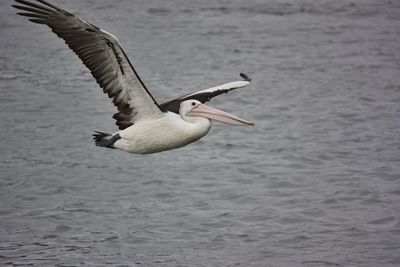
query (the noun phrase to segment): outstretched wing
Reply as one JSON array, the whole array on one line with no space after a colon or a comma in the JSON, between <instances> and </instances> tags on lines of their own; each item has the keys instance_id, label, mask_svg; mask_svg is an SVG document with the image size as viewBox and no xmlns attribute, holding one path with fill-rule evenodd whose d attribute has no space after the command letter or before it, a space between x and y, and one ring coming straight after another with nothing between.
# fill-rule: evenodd
<instances>
[{"instance_id":1,"label":"outstretched wing","mask_svg":"<svg viewBox=\"0 0 400 267\"><path fill-rule=\"evenodd\" d=\"M91 72L97 82L103 90L112 100L118 111L113 117L120 129L125 129L137 121L146 118L162 117L163 112L141 80L120 45L116 37L109 33L60 8L49 3L43 0L15 0L19 5L12 5L23 12L17 14L28 17L31 22L48 25L60 38L64 39L67 45L76 53L83 63Z\"/></svg>"},{"instance_id":2,"label":"outstretched wing","mask_svg":"<svg viewBox=\"0 0 400 267\"><path fill-rule=\"evenodd\" d=\"M190 99L194 99L204 103L210 100L210 99L223 93L227 93L232 90L244 87L250 84L251 80L246 74L240 72L240 76L245 80L241 81L237 81L224 84L218 86L203 90L193 93L185 95L176 99L160 104L160 108L165 111L173 112L179 114L179 109L181 101L182 102Z\"/></svg>"}]
</instances>

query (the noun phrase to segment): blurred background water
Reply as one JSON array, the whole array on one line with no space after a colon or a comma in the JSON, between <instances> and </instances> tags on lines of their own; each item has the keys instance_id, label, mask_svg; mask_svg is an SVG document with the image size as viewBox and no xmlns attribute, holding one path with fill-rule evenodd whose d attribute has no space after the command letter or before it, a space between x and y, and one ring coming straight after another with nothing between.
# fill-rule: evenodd
<instances>
[{"instance_id":1,"label":"blurred background water","mask_svg":"<svg viewBox=\"0 0 400 267\"><path fill-rule=\"evenodd\" d=\"M53 1L61 6L116 35L155 98L161 102L197 90L240 79L238 73L243 71L253 78L253 86L213 99L211 105L257 122L256 127L231 127L215 123L210 133L198 142L178 150L143 156L95 147L90 137L94 130L114 132L113 107L75 55L46 27L33 24L17 16L8 1L0 1L1 48L0 59L0 151L0 266L400 266L400 2L387 0L304 0L124 1Z\"/></svg>"}]
</instances>

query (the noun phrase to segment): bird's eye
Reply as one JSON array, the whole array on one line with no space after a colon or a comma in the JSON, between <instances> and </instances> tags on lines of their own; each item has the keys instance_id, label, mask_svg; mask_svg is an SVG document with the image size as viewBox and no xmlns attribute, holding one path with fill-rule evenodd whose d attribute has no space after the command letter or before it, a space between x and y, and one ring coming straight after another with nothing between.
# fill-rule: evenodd
<instances>
[{"instance_id":1,"label":"bird's eye","mask_svg":"<svg viewBox=\"0 0 400 267\"><path fill-rule=\"evenodd\" d=\"M194 106L197 104L194 102L192 102L191 105Z\"/></svg>"}]
</instances>

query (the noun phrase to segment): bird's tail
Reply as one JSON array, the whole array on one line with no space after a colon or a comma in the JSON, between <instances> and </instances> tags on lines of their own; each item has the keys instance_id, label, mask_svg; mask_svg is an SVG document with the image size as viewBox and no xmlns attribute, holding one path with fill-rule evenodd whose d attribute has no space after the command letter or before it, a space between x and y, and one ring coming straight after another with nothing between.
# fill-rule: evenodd
<instances>
[{"instance_id":1,"label":"bird's tail","mask_svg":"<svg viewBox=\"0 0 400 267\"><path fill-rule=\"evenodd\" d=\"M101 147L114 148L113 144L118 140L122 138L120 136L118 133L113 135L107 133L96 131L95 132L93 135L93 138L95 142L95 145Z\"/></svg>"}]
</instances>

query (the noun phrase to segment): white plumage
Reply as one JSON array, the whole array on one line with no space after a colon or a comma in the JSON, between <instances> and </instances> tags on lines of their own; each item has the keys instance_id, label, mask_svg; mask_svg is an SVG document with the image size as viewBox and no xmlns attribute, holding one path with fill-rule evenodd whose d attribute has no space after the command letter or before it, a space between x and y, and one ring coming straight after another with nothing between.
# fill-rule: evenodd
<instances>
[{"instance_id":1,"label":"white plumage","mask_svg":"<svg viewBox=\"0 0 400 267\"><path fill-rule=\"evenodd\" d=\"M201 118L195 123L185 121L177 114L168 112L161 118L150 120L146 120L133 125L126 129L119 132L121 138L114 143L114 147L128 152L142 154L154 153L179 148L198 140L208 133L211 127L211 123L209 119Z\"/></svg>"}]
</instances>

